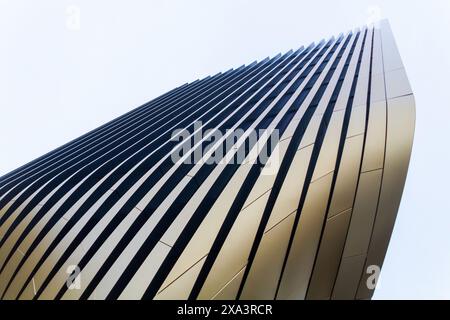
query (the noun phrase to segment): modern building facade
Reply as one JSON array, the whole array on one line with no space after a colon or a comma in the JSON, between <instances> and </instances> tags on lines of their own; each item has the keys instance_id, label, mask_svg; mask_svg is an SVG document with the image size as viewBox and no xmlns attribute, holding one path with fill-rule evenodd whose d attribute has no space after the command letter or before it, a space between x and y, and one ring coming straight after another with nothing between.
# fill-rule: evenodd
<instances>
[{"instance_id":1,"label":"modern building facade","mask_svg":"<svg viewBox=\"0 0 450 320\"><path fill-rule=\"evenodd\" d=\"M414 98L388 22L382 21L374 25L273 57L181 86L0 178L0 296L7 299L370 299L386 252L401 198L412 146L415 117Z\"/></svg>"}]
</instances>

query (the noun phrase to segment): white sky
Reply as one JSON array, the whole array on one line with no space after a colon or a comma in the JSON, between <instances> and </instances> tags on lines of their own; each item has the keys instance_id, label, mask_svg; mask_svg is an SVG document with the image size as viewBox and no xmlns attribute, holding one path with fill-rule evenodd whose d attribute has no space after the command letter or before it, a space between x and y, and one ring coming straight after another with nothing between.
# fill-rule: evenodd
<instances>
[{"instance_id":1,"label":"white sky","mask_svg":"<svg viewBox=\"0 0 450 320\"><path fill-rule=\"evenodd\" d=\"M373 14L389 19L415 95L417 107L416 135L406 188L375 298L383 299L402 298L450 298L450 239L449 170L450 81L450 1L375 0L337 1L324 0L304 1L217 1L178 0L132 1L0 0L0 176L17 167L183 83L273 55L364 25ZM80 11L79 29L73 24L68 23L70 7Z\"/></svg>"}]
</instances>

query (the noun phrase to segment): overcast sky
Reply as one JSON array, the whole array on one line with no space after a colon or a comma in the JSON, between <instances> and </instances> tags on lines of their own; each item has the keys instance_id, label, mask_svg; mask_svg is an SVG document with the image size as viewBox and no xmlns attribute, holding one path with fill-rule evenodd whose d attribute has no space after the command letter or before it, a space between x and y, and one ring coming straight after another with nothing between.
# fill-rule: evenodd
<instances>
[{"instance_id":1,"label":"overcast sky","mask_svg":"<svg viewBox=\"0 0 450 320\"><path fill-rule=\"evenodd\" d=\"M375 298L383 299L402 298L450 298L450 175L448 169L450 162L450 80L450 1L391 1L329 1L230 1L162 0L146 1L0 0L0 175L28 162L41 155L181 84L291 49L364 25L367 21L377 17L389 19L395 37L416 98L417 112L416 132L411 163L401 206Z\"/></svg>"}]
</instances>

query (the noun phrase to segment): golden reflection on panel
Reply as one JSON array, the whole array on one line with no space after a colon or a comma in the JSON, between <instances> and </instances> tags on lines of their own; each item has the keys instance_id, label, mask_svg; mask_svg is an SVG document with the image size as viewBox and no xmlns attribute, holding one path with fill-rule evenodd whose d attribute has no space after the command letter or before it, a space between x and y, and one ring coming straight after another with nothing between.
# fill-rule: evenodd
<instances>
[{"instance_id":1,"label":"golden reflection on panel","mask_svg":"<svg viewBox=\"0 0 450 320\"><path fill-rule=\"evenodd\" d=\"M244 165L238 169L238 170L224 190L220 195L197 230L172 269L162 285L161 288L165 287L181 274L185 272L189 268L209 252L214 241L234 200L237 195L244 180L245 180L249 165Z\"/></svg>"},{"instance_id":2,"label":"golden reflection on panel","mask_svg":"<svg viewBox=\"0 0 450 320\"><path fill-rule=\"evenodd\" d=\"M119 297L119 299L140 299L144 293L154 275L155 275L161 264L169 252L171 248L167 245L163 243L158 242L142 264Z\"/></svg>"},{"instance_id":3,"label":"golden reflection on panel","mask_svg":"<svg viewBox=\"0 0 450 320\"><path fill-rule=\"evenodd\" d=\"M225 164L218 164L215 169L211 174L199 187L193 196L189 200L188 202L178 214L176 218L164 234L161 239L162 242L166 243L172 247L178 238L188 222L192 217L196 209L204 198L206 194L211 187L213 182L220 174L224 170L226 166ZM249 171L250 166L243 165L242 168L243 171Z\"/></svg>"},{"instance_id":4,"label":"golden reflection on panel","mask_svg":"<svg viewBox=\"0 0 450 320\"><path fill-rule=\"evenodd\" d=\"M331 217L344 211L352 207L359 174L358 174L360 165L363 142L363 134L349 138L347 138L344 147L337 177L329 209L328 216Z\"/></svg>"},{"instance_id":5,"label":"golden reflection on panel","mask_svg":"<svg viewBox=\"0 0 450 320\"><path fill-rule=\"evenodd\" d=\"M342 131L342 124L344 116L344 110L336 112L335 111L332 115L320 152L313 174L312 181L314 181L320 178L329 173L335 169L336 159L338 151L341 129Z\"/></svg>"},{"instance_id":6,"label":"golden reflection on panel","mask_svg":"<svg viewBox=\"0 0 450 320\"><path fill-rule=\"evenodd\" d=\"M9 209L14 202L14 200L11 200L1 208L0 209L0 219L4 218L3 217ZM3 223L4 224L0 226L0 234L4 234L9 226L9 224ZM13 220L14 219L10 219L11 223Z\"/></svg>"},{"instance_id":7,"label":"golden reflection on panel","mask_svg":"<svg viewBox=\"0 0 450 320\"><path fill-rule=\"evenodd\" d=\"M78 265L78 263L84 255L87 248L91 247L94 242L97 238L98 234L100 234L112 219L114 215L110 214L104 216L97 222L95 226L86 236L83 240L74 250L70 252L70 256L60 268L51 280L42 294L41 297L50 297L56 294L59 290L58 285L60 286L62 279L67 279L67 267L73 265ZM100 198L102 201L97 201L83 216L71 230L67 233L63 239L57 246L50 256L57 257L59 258L67 249L75 237L79 234L86 224L89 219L94 216L101 205L110 195L113 192L109 190ZM39 270L37 274L45 272L47 265L51 263L51 259L47 259L43 266ZM118 201L116 209L120 208L123 204L122 200ZM52 288L58 288L56 289L50 289Z\"/></svg>"},{"instance_id":8,"label":"golden reflection on panel","mask_svg":"<svg viewBox=\"0 0 450 320\"><path fill-rule=\"evenodd\" d=\"M172 283L157 294L154 299L157 300L186 299L188 299L190 293L194 284L203 265L206 259L206 257L197 263L184 273Z\"/></svg>"},{"instance_id":9,"label":"golden reflection on panel","mask_svg":"<svg viewBox=\"0 0 450 320\"><path fill-rule=\"evenodd\" d=\"M28 284L22 294L20 298L20 300L31 300L35 297L36 293L36 287L35 289L34 279L32 279Z\"/></svg>"},{"instance_id":10,"label":"golden reflection on panel","mask_svg":"<svg viewBox=\"0 0 450 320\"><path fill-rule=\"evenodd\" d=\"M147 257L142 265L133 277L119 297L119 299L140 299L144 293L150 281L157 271L160 265L164 259L167 255L171 248L165 244L158 242L150 253Z\"/></svg>"},{"instance_id":11,"label":"golden reflection on panel","mask_svg":"<svg viewBox=\"0 0 450 320\"><path fill-rule=\"evenodd\" d=\"M351 208L345 211L328 219L327 219L320 246L317 254L317 258L308 291L307 298L310 299L329 299L331 294L338 268L342 252L344 246L346 233L351 213Z\"/></svg>"},{"instance_id":12,"label":"golden reflection on panel","mask_svg":"<svg viewBox=\"0 0 450 320\"><path fill-rule=\"evenodd\" d=\"M109 236L105 242L97 251L90 261L86 264L82 270L83 282L86 286L90 283L92 279L96 274L98 270L98 266L103 264L129 227L142 212L135 207L131 212L127 214L125 218L117 228ZM69 290L64 294L63 299L70 297L80 297L84 290Z\"/></svg>"},{"instance_id":13,"label":"golden reflection on panel","mask_svg":"<svg viewBox=\"0 0 450 320\"><path fill-rule=\"evenodd\" d=\"M322 119L322 115L319 115L315 114L311 119L307 129L304 134L301 141L301 145L298 147L300 148L311 145L315 142L320 123Z\"/></svg>"},{"instance_id":14,"label":"golden reflection on panel","mask_svg":"<svg viewBox=\"0 0 450 320\"><path fill-rule=\"evenodd\" d=\"M249 194L244 204L243 209L249 205L264 194L268 192L273 186L274 182L276 178L276 172L273 172L273 174L260 174L256 182ZM283 158L289 145L291 142L291 138L282 140L278 143L277 147L274 152L277 152L279 156L279 160ZM275 154L272 154L270 158L275 157Z\"/></svg>"},{"instance_id":15,"label":"golden reflection on panel","mask_svg":"<svg viewBox=\"0 0 450 320\"><path fill-rule=\"evenodd\" d=\"M400 97L388 100L388 123L385 165L378 209L367 256L366 267L373 266L377 266L381 268L387 249L397 213L406 178L409 161L411 154L415 123L415 103L412 95ZM365 273L361 281L360 289L358 292L358 298L366 299L372 296L374 290L369 290L364 284L370 274Z\"/></svg>"},{"instance_id":16,"label":"golden reflection on panel","mask_svg":"<svg viewBox=\"0 0 450 320\"><path fill-rule=\"evenodd\" d=\"M330 174L310 184L304 206L300 216L299 222L296 228L291 249L290 250L285 270L281 280L279 291L276 298L280 300L285 299L305 299L307 288L317 248L324 217L333 174Z\"/></svg>"},{"instance_id":17,"label":"golden reflection on panel","mask_svg":"<svg viewBox=\"0 0 450 320\"><path fill-rule=\"evenodd\" d=\"M334 286L332 295L332 299L344 300L355 299L355 297L360 279L362 270L364 266L365 259L366 255L358 255L360 256L355 256L343 258L342 259L339 269L339 272Z\"/></svg>"},{"instance_id":18,"label":"golden reflection on panel","mask_svg":"<svg viewBox=\"0 0 450 320\"><path fill-rule=\"evenodd\" d=\"M270 229L295 210L297 209L307 170L313 148L313 146L309 146L296 152L291 166L277 198L268 221L265 231Z\"/></svg>"},{"instance_id":19,"label":"golden reflection on panel","mask_svg":"<svg viewBox=\"0 0 450 320\"><path fill-rule=\"evenodd\" d=\"M12 271L8 271L10 272L3 271L0 276L0 280L2 293L4 292L11 276ZM20 251L16 251L12 257L9 263L18 264L23 257L24 256L22 252ZM15 288L10 288L6 293L3 299L12 300L16 298L15 290ZM19 289L16 290L20 290L20 287Z\"/></svg>"},{"instance_id":20,"label":"golden reflection on panel","mask_svg":"<svg viewBox=\"0 0 450 320\"><path fill-rule=\"evenodd\" d=\"M45 288L41 295L39 296L39 300L47 300L54 299L59 291L63 285L67 285L66 282L70 273L68 272L78 265L79 262L86 251L82 246L77 252L72 254L63 264L61 268L60 268L50 282ZM44 280L46 276L42 273L37 273L34 278L36 287L36 289L41 287ZM80 284L82 289L86 288L85 287L82 280L82 274ZM54 265L56 261L51 261L47 260L49 264ZM44 269L44 270L48 272L48 269Z\"/></svg>"},{"instance_id":21,"label":"golden reflection on panel","mask_svg":"<svg viewBox=\"0 0 450 320\"><path fill-rule=\"evenodd\" d=\"M252 264L240 298L246 300L246 299L271 300L275 298L275 294L279 279L281 270L285 256L289 238L295 215L295 211L282 221L266 232L263 236L254 260Z\"/></svg>"},{"instance_id":22,"label":"golden reflection on panel","mask_svg":"<svg viewBox=\"0 0 450 320\"><path fill-rule=\"evenodd\" d=\"M11 258L1 274L0 279L1 279L2 293L6 287L7 283L10 281L13 274L20 262L24 256L25 252L19 248L19 249L14 252ZM6 292L5 298L9 298L14 299L17 295L22 286L21 285L25 279L21 279L16 276L14 281L11 284L9 288ZM6 253L13 248L8 246L8 242L5 242L2 248L2 252L4 249ZM31 210L31 214L35 215L39 210L42 206L37 206ZM18 237L22 232L16 229L12 234L13 238ZM14 243L9 243L12 245Z\"/></svg>"},{"instance_id":23,"label":"golden reflection on panel","mask_svg":"<svg viewBox=\"0 0 450 320\"><path fill-rule=\"evenodd\" d=\"M352 104L353 109L358 106L366 105L367 101L368 82L369 76L370 67L371 49L372 45L371 41L373 30L373 28L369 28L366 37L359 73Z\"/></svg>"},{"instance_id":24,"label":"golden reflection on panel","mask_svg":"<svg viewBox=\"0 0 450 320\"><path fill-rule=\"evenodd\" d=\"M371 103L370 107L369 116L365 145L363 160L361 171L369 171L379 169L383 167L385 142L386 122L386 103L384 100L377 102Z\"/></svg>"},{"instance_id":25,"label":"golden reflection on panel","mask_svg":"<svg viewBox=\"0 0 450 320\"><path fill-rule=\"evenodd\" d=\"M259 198L246 208L241 211L221 249L207 278L198 297L200 299L209 299L233 277L247 262L248 256L263 212L269 195L267 193Z\"/></svg>"},{"instance_id":26,"label":"golden reflection on panel","mask_svg":"<svg viewBox=\"0 0 450 320\"><path fill-rule=\"evenodd\" d=\"M363 173L361 173L353 211L347 237L344 253L344 257L359 255L367 252L368 245L377 207L382 174L382 169Z\"/></svg>"},{"instance_id":27,"label":"golden reflection on panel","mask_svg":"<svg viewBox=\"0 0 450 320\"><path fill-rule=\"evenodd\" d=\"M42 206L38 205L31 210L30 214L25 217L20 224L18 224L12 233L6 238L4 240L2 236L3 244L0 251L0 265L3 266L6 261L7 257L12 250L18 239L35 214L39 211ZM23 204L13 212L17 213L21 211L25 208L25 204ZM4 228L2 232L6 233L8 229ZM10 219L12 223L13 220Z\"/></svg>"},{"instance_id":28,"label":"golden reflection on panel","mask_svg":"<svg viewBox=\"0 0 450 320\"><path fill-rule=\"evenodd\" d=\"M347 138L355 136L364 134L365 128L366 109L366 105L361 105L352 108L352 113L351 111L350 119L347 131Z\"/></svg>"}]
</instances>

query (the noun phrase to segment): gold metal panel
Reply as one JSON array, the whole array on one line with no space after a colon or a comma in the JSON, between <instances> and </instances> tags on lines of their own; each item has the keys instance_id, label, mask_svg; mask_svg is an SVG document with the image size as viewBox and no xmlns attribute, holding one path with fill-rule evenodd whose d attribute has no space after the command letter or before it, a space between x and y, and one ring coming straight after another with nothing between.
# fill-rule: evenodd
<instances>
[{"instance_id":1,"label":"gold metal panel","mask_svg":"<svg viewBox=\"0 0 450 320\"><path fill-rule=\"evenodd\" d=\"M249 205L262 195L270 190L273 186L278 170L272 174L260 174L245 202L243 208L247 207ZM272 155L270 161L278 157L279 161L283 158L290 143L292 138L288 138L279 142Z\"/></svg>"},{"instance_id":2,"label":"gold metal panel","mask_svg":"<svg viewBox=\"0 0 450 320\"><path fill-rule=\"evenodd\" d=\"M247 164L240 167L225 188L211 208L203 221L197 230L163 283L162 288L166 287L170 283L179 276L196 263L209 252L214 241L237 194L247 175L250 165Z\"/></svg>"},{"instance_id":3,"label":"gold metal panel","mask_svg":"<svg viewBox=\"0 0 450 320\"><path fill-rule=\"evenodd\" d=\"M183 189L192 178L186 175L182 180L172 191L170 195L165 199L137 233L113 265L108 271L104 278L100 282L99 287L102 289L97 290L96 295L102 300L107 291L111 289L115 282L126 267L128 262L135 254L142 244L158 223L180 191Z\"/></svg>"},{"instance_id":4,"label":"gold metal panel","mask_svg":"<svg viewBox=\"0 0 450 320\"><path fill-rule=\"evenodd\" d=\"M59 291L63 285L65 285L67 280L69 276L68 270L73 266L77 266L85 252L84 248L82 247L72 254L65 262L45 288L39 298L41 300L55 299L56 295ZM47 275L49 268L45 266L50 264L48 258L40 270L45 270L45 272L36 273L34 277L36 289L40 288ZM50 262L52 267L56 263L56 259ZM82 275L81 276L81 286L83 286ZM59 254L63 254L60 251Z\"/></svg>"},{"instance_id":5,"label":"gold metal panel","mask_svg":"<svg viewBox=\"0 0 450 320\"><path fill-rule=\"evenodd\" d=\"M259 198L246 208L241 211L225 241L214 263L198 297L200 299L210 299L216 293L240 270L247 264L248 256L256 234L257 229L269 195L267 193Z\"/></svg>"},{"instance_id":6,"label":"gold metal panel","mask_svg":"<svg viewBox=\"0 0 450 320\"><path fill-rule=\"evenodd\" d=\"M86 248L90 248L97 238L99 234L103 231L113 218L116 212L122 207L126 200L123 196L110 210L108 214L104 215L97 223L94 227L86 236L81 243L71 254L67 261L73 261L67 265L75 265L79 262L73 262L75 261L79 261L84 254ZM85 215L79 221L69 232L61 242L64 246L64 251L69 246L73 239L82 229L87 222L87 218L96 214L101 204L109 195L107 192L101 199L103 201L97 201L95 205L91 207ZM56 287L61 284L61 277L55 276L49 283L46 290L53 285ZM65 263L56 274L64 275L66 272L67 266ZM58 248L62 249L63 248L58 246Z\"/></svg>"},{"instance_id":7,"label":"gold metal panel","mask_svg":"<svg viewBox=\"0 0 450 320\"><path fill-rule=\"evenodd\" d=\"M89 197L95 190L93 187L91 190L90 190L85 194L70 208L64 213L63 218L66 221L70 220L72 217L76 212ZM94 204L95 208L99 208L100 206L112 192L112 190L107 190L101 198Z\"/></svg>"},{"instance_id":8,"label":"gold metal panel","mask_svg":"<svg viewBox=\"0 0 450 320\"><path fill-rule=\"evenodd\" d=\"M329 196L332 174L330 174L310 184L304 206L297 226L284 273L282 277L277 299L305 299L306 293L314 261L324 217L326 213L327 200Z\"/></svg>"},{"instance_id":9,"label":"gold metal panel","mask_svg":"<svg viewBox=\"0 0 450 320\"><path fill-rule=\"evenodd\" d=\"M185 206L181 211L168 229L162 237L161 241L168 244L172 246L182 231L203 198L206 191L210 185L212 180L208 180L203 183ZM190 176L186 176L183 180L183 182L177 185L172 192L172 201L177 197L192 179ZM218 165L217 170L212 174L217 176L224 167L224 165Z\"/></svg>"},{"instance_id":10,"label":"gold metal panel","mask_svg":"<svg viewBox=\"0 0 450 320\"><path fill-rule=\"evenodd\" d=\"M309 124L303 136L298 149L300 150L306 146L312 145L315 142L317 134L320 124L323 115L319 115L315 114L311 119Z\"/></svg>"},{"instance_id":11,"label":"gold metal panel","mask_svg":"<svg viewBox=\"0 0 450 320\"><path fill-rule=\"evenodd\" d=\"M293 135L302 117L303 113L301 114L300 115L298 110L297 112L292 118L290 122L280 138L280 141L284 141L283 140L292 138Z\"/></svg>"},{"instance_id":12,"label":"gold metal panel","mask_svg":"<svg viewBox=\"0 0 450 320\"><path fill-rule=\"evenodd\" d=\"M119 297L119 299L140 299L156 273L164 259L167 255L171 248L165 244L158 242L134 275Z\"/></svg>"},{"instance_id":13,"label":"gold metal panel","mask_svg":"<svg viewBox=\"0 0 450 320\"><path fill-rule=\"evenodd\" d=\"M314 94L320 86L332 64L328 63L324 69L320 74L315 83L306 97L303 102L301 107L297 111L287 129L288 132L293 132L293 127L296 127L298 125L298 121L302 118L308 106L314 98ZM311 121L300 144L299 149L312 143L315 141L315 130L310 127L315 127L314 121L319 121L314 119L315 115L316 116L322 117L323 111L327 104L328 99L322 98L319 103ZM331 45L322 57L318 61L317 63L308 75L307 75L299 89L304 87L325 58L332 47ZM331 60L334 60L342 47L345 41L341 41L336 51L332 54ZM324 93L324 97L330 97L332 92L329 85L326 89ZM282 136L286 138L286 135ZM310 133L307 131L310 130Z\"/></svg>"},{"instance_id":14,"label":"gold metal panel","mask_svg":"<svg viewBox=\"0 0 450 320\"><path fill-rule=\"evenodd\" d=\"M23 285L26 280L40 257L41 257L49 243L47 240L47 237L45 237L32 253L22 266L15 278L10 289L14 293L9 293L12 295L17 295L20 289ZM2 286L7 284L6 278L2 278L7 274L4 271L0 276L2 280L0 282ZM15 264L20 262L18 261L12 263ZM2 290L3 292L3 287Z\"/></svg>"},{"instance_id":15,"label":"gold metal panel","mask_svg":"<svg viewBox=\"0 0 450 320\"><path fill-rule=\"evenodd\" d=\"M374 220L377 207L381 181L382 175L382 169L377 170L364 173L361 173L353 211L347 237L344 253L344 257L359 255L367 252L369 242Z\"/></svg>"},{"instance_id":16,"label":"gold metal panel","mask_svg":"<svg viewBox=\"0 0 450 320\"><path fill-rule=\"evenodd\" d=\"M386 101L378 101L380 102L371 103L369 114L369 118L366 136L366 142L364 152L362 167L361 171L368 171L382 168L384 160L385 139L386 133Z\"/></svg>"},{"instance_id":17,"label":"gold metal panel","mask_svg":"<svg viewBox=\"0 0 450 320\"><path fill-rule=\"evenodd\" d=\"M351 257L343 258L340 264L339 270L334 287L332 295L332 299L345 300L351 299L355 299L355 297L363 268L365 260L365 255L360 255Z\"/></svg>"},{"instance_id":18,"label":"gold metal panel","mask_svg":"<svg viewBox=\"0 0 450 320\"><path fill-rule=\"evenodd\" d=\"M350 221L351 209L345 211L328 219L324 230L320 246L317 255L316 262L311 279L307 295L307 299L330 299L335 280L337 274L342 253L345 242L349 221Z\"/></svg>"},{"instance_id":19,"label":"gold metal panel","mask_svg":"<svg viewBox=\"0 0 450 320\"><path fill-rule=\"evenodd\" d=\"M364 49L360 66L360 69L354 95L353 102L353 108L355 106L366 105L367 101L368 81L369 77L371 50L371 36L374 28L369 28L367 34ZM355 52L355 53L357 57L357 50Z\"/></svg>"},{"instance_id":20,"label":"gold metal panel","mask_svg":"<svg viewBox=\"0 0 450 320\"><path fill-rule=\"evenodd\" d=\"M244 267L215 295L213 296L211 300L235 300L242 280L245 268L246 267Z\"/></svg>"},{"instance_id":21,"label":"gold metal panel","mask_svg":"<svg viewBox=\"0 0 450 320\"><path fill-rule=\"evenodd\" d=\"M293 222L295 217L295 211L282 221L266 232L262 238L247 278L240 298L245 300L248 299L263 299L270 300L274 299L281 271L285 256L290 234L291 234Z\"/></svg>"},{"instance_id":22,"label":"gold metal panel","mask_svg":"<svg viewBox=\"0 0 450 320\"><path fill-rule=\"evenodd\" d=\"M22 222L11 234L7 241L3 245L1 250L5 260L12 249L15 243L23 231L26 226L41 208L40 204L34 208L29 213ZM5 266L0 276L0 284L1 292L3 292L24 255L24 251L22 251L19 246L19 249L15 251L9 261ZM6 296L13 298L17 295L22 286L18 287L17 283L26 280L24 279L18 279L17 276L9 288Z\"/></svg>"},{"instance_id":23,"label":"gold metal panel","mask_svg":"<svg viewBox=\"0 0 450 320\"><path fill-rule=\"evenodd\" d=\"M67 222L68 221L63 218L58 221L42 240L31 253L30 255L23 265L19 270L11 286L10 290L14 290L14 294L17 295L20 289L34 268L36 264L42 256L49 245ZM35 279L35 285L39 282ZM33 234L32 237L35 238L36 234ZM22 250L21 250L21 252L27 252ZM58 254L55 251L54 254Z\"/></svg>"},{"instance_id":24,"label":"gold metal panel","mask_svg":"<svg viewBox=\"0 0 450 320\"><path fill-rule=\"evenodd\" d=\"M365 129L366 107L366 105L360 105L362 106L357 106L352 108L352 111L350 117L347 133L347 138L357 135L360 135L364 133Z\"/></svg>"},{"instance_id":25,"label":"gold metal panel","mask_svg":"<svg viewBox=\"0 0 450 320\"><path fill-rule=\"evenodd\" d=\"M344 211L352 207L356 190L359 172L363 142L363 134L349 138L347 138L345 142L343 152L337 177L330 205L328 216L331 217Z\"/></svg>"},{"instance_id":26,"label":"gold metal panel","mask_svg":"<svg viewBox=\"0 0 450 320\"><path fill-rule=\"evenodd\" d=\"M313 181L329 173L335 169L337 155L339 146L339 142L342 129L342 125L344 117L344 110L333 112L323 142L317 162L315 167L313 175L312 180Z\"/></svg>"},{"instance_id":27,"label":"gold metal panel","mask_svg":"<svg viewBox=\"0 0 450 320\"><path fill-rule=\"evenodd\" d=\"M409 161L411 154L415 123L415 103L412 95L401 97L388 100L388 126L387 131L385 164L380 196L379 205L367 256L366 269L368 266L375 265L381 267L387 250L390 238L399 206L406 178ZM367 286L361 285L361 289L358 292L358 298L370 298L374 290L369 290ZM363 285L370 274L365 274L361 281Z\"/></svg>"},{"instance_id":28,"label":"gold metal panel","mask_svg":"<svg viewBox=\"0 0 450 320\"><path fill-rule=\"evenodd\" d=\"M207 179L200 187L195 193L184 207L178 214L176 218L161 238L161 241L168 244L168 245L173 246L188 222L203 199L208 190L212 187L213 179ZM221 169L225 168L222 165Z\"/></svg>"},{"instance_id":29,"label":"gold metal panel","mask_svg":"<svg viewBox=\"0 0 450 320\"><path fill-rule=\"evenodd\" d=\"M3 235L9 227L14 220L15 219L9 218L0 226L0 234ZM11 201L1 208L0 209L0 219L3 218L4 215L9 209L14 202L14 200L11 200ZM7 221L10 221L8 224Z\"/></svg>"},{"instance_id":30,"label":"gold metal panel","mask_svg":"<svg viewBox=\"0 0 450 320\"><path fill-rule=\"evenodd\" d=\"M109 236L103 244L85 266L81 271L82 275L83 283L85 287L89 284L95 275L98 271L99 266L103 264L130 226L141 213L141 211L134 207L131 212L127 214L125 218L113 232ZM70 298L80 297L84 290L69 290L64 294L63 299Z\"/></svg>"},{"instance_id":31,"label":"gold metal panel","mask_svg":"<svg viewBox=\"0 0 450 320\"><path fill-rule=\"evenodd\" d=\"M206 257L198 262L188 270L184 273L172 283L157 294L154 299L157 300L186 299L188 299L190 293L194 284L203 265L206 259Z\"/></svg>"},{"instance_id":32,"label":"gold metal panel","mask_svg":"<svg viewBox=\"0 0 450 320\"><path fill-rule=\"evenodd\" d=\"M45 251L39 250L39 246L43 245L48 246L55 238L67 222L92 193L96 189L92 189L82 196L64 215L61 219L54 224L44 238L34 250L20 270L15 281L21 283L27 279L29 274L32 270L28 263L32 262L37 263L38 259L37 257L41 257L44 252ZM19 250L22 252L27 252L36 237L50 219L69 196L72 193L67 193L47 212L35 226L19 246ZM112 193L109 189L98 202L94 205L92 210L97 210L101 203ZM89 244L85 244L85 247L89 247ZM40 209L40 206L36 207ZM91 237L92 239L92 232Z\"/></svg>"},{"instance_id":33,"label":"gold metal panel","mask_svg":"<svg viewBox=\"0 0 450 320\"><path fill-rule=\"evenodd\" d=\"M137 203L135 207L140 210L143 211L148 204L155 195L164 184L167 180L167 176L164 176L164 177L156 182L154 186L151 187L151 188L143 198Z\"/></svg>"},{"instance_id":34,"label":"gold metal panel","mask_svg":"<svg viewBox=\"0 0 450 320\"><path fill-rule=\"evenodd\" d=\"M8 269L9 264L12 264L17 265L23 257L23 253L17 250L11 258L9 263L6 267L4 271L0 274L0 284L1 294L3 294L10 279L14 270ZM15 299L17 294L15 289L13 285L6 292L5 296L4 294L4 299L8 300L12 300ZM18 287L17 292L21 289L19 288Z\"/></svg>"},{"instance_id":35,"label":"gold metal panel","mask_svg":"<svg viewBox=\"0 0 450 320\"><path fill-rule=\"evenodd\" d=\"M313 146L310 146L298 151L295 155L284 182L277 198L266 227L265 231L267 231L298 208L301 194L303 187L307 169L309 164Z\"/></svg>"},{"instance_id":36,"label":"gold metal panel","mask_svg":"<svg viewBox=\"0 0 450 320\"><path fill-rule=\"evenodd\" d=\"M38 206L33 208L30 212L14 230L10 235L4 242L1 248L0 253L0 265L4 264L7 257L10 252L27 225L35 214L42 206ZM26 206L27 201L19 206L9 218L5 221L1 235L4 235L9 228L11 224L17 216Z\"/></svg>"},{"instance_id":37,"label":"gold metal panel","mask_svg":"<svg viewBox=\"0 0 450 320\"><path fill-rule=\"evenodd\" d=\"M355 40L356 34L354 33L351 37L349 46L348 44L343 53L342 57L329 81L329 85L326 87L320 100L314 115L318 117L320 121L322 119L333 93L347 58L350 52L351 44ZM342 102L347 100L347 96L342 87L338 97L336 101L335 108L340 106L344 103ZM311 132L315 138L318 132L315 126L311 126L311 122L307 129L307 131L311 129ZM325 71L321 73L321 76L325 76L326 72ZM318 85L322 82L318 80L315 85ZM352 64L349 69L354 66ZM335 54L340 50L338 49ZM354 60L356 58L353 56Z\"/></svg>"},{"instance_id":38,"label":"gold metal panel","mask_svg":"<svg viewBox=\"0 0 450 320\"><path fill-rule=\"evenodd\" d=\"M36 292L35 291L34 279L31 280L33 281L30 281L24 290L20 298L20 300L32 300L35 296Z\"/></svg>"},{"instance_id":39,"label":"gold metal panel","mask_svg":"<svg viewBox=\"0 0 450 320\"><path fill-rule=\"evenodd\" d=\"M39 233L44 227L50 219L56 212L57 210L67 198L68 196L67 194L47 212L33 228L23 240L18 249L23 252L27 252L33 242L36 238ZM54 239L54 238L66 223L68 219L64 217L70 212L72 216L75 211L73 205L70 211L70 209L64 214L63 218L59 219L49 232L53 237L50 239ZM47 240L50 238L47 233ZM90 194L87 194L86 197L87 198Z\"/></svg>"},{"instance_id":40,"label":"gold metal panel","mask_svg":"<svg viewBox=\"0 0 450 320\"><path fill-rule=\"evenodd\" d=\"M362 28L362 29L349 64L346 75L342 84L341 89L336 101L334 108L334 112L341 110L345 110L347 105L349 95L352 87L353 81L353 77L355 73L359 57L359 53L361 49L363 40L363 35L367 28L366 27ZM359 76L363 76L364 70L360 70L366 66L362 66L360 69ZM345 60L349 53L344 56ZM335 86L335 82L333 82L333 87ZM370 33L370 30L367 32Z\"/></svg>"},{"instance_id":41,"label":"gold metal panel","mask_svg":"<svg viewBox=\"0 0 450 320\"><path fill-rule=\"evenodd\" d=\"M331 63L327 63L324 69L320 74L317 80L308 94L304 100L301 106L294 115L292 119L288 125L280 141L291 138L299 122L302 118L308 106L312 100L314 96L314 92L316 92L324 78L331 66ZM285 105L291 105L297 96L301 93L304 88L321 64L329 52L331 51L332 45L331 45L320 58L305 78L292 97L288 101ZM334 60L341 47L342 47L344 42L343 41L339 44L337 49L332 56L331 60ZM316 57L320 50L315 53L314 57ZM333 43L337 40L333 39ZM316 109L320 109L320 105L319 107ZM309 61L311 62L314 58ZM310 64L308 63L305 67ZM316 112L316 114L321 112ZM300 148L303 146L301 144Z\"/></svg>"},{"instance_id":42,"label":"gold metal panel","mask_svg":"<svg viewBox=\"0 0 450 320\"><path fill-rule=\"evenodd\" d=\"M105 299L109 292L121 275L142 244L160 220L165 213L171 202L169 196L157 209L146 222L143 227L139 230L120 255L105 275L100 281L96 288L95 292L91 293L90 299ZM191 179L186 177L183 179Z\"/></svg>"}]
</instances>

